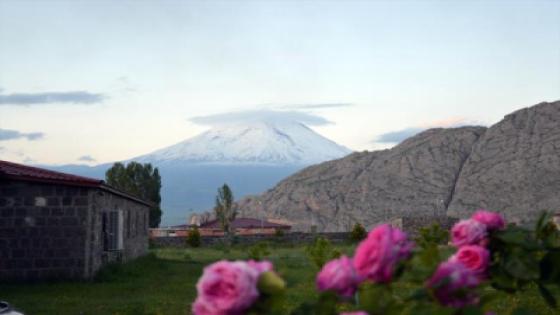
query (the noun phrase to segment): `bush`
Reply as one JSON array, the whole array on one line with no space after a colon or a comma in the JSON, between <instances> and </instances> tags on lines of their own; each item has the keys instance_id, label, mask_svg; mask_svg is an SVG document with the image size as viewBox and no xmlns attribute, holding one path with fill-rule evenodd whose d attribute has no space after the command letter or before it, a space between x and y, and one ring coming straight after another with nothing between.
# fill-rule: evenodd
<instances>
[{"instance_id":1,"label":"bush","mask_svg":"<svg viewBox=\"0 0 560 315\"><path fill-rule=\"evenodd\" d=\"M275 235L277 237L283 237L285 234L284 230L280 229L276 229L275 232L274 236Z\"/></svg>"},{"instance_id":2,"label":"bush","mask_svg":"<svg viewBox=\"0 0 560 315\"><path fill-rule=\"evenodd\" d=\"M197 227L196 226L191 230L189 231L187 235L186 242L189 246L194 247L199 247L201 244L201 236L199 231Z\"/></svg>"},{"instance_id":3,"label":"bush","mask_svg":"<svg viewBox=\"0 0 560 315\"><path fill-rule=\"evenodd\" d=\"M367 234L367 232L363 225L359 224L361 223L356 223L353 228L350 234L350 240L354 242L358 242L366 238Z\"/></svg>"},{"instance_id":4,"label":"bush","mask_svg":"<svg viewBox=\"0 0 560 315\"><path fill-rule=\"evenodd\" d=\"M314 242L306 247L306 252L308 257L312 263L320 269L327 261L340 256L340 251L335 250L331 242L327 239L323 237L317 237Z\"/></svg>"},{"instance_id":5,"label":"bush","mask_svg":"<svg viewBox=\"0 0 560 315\"><path fill-rule=\"evenodd\" d=\"M423 229L418 239L419 246L415 246L403 231L387 224L378 225L357 248L353 260L346 257L326 262L342 254L334 249L330 241L323 237L318 237L305 249L311 262L321 269L316 278L316 286L320 293L299 306L289 314L294 315L308 314L323 315L333 315L345 311L361 311L347 314L381 314L404 315L416 314L451 315L476 315L493 314L491 300L506 298L512 294L524 294L527 289L537 289L552 312L558 306L557 298L560 285L560 231L550 224L550 214L544 214L533 229L507 225L501 215L480 209L469 219L459 221L452 229L452 246L436 246L447 241L447 233L436 224ZM274 272L261 270L264 266L257 264L221 261L222 267L231 269L238 273L246 272L247 278L253 278L256 271L261 273L257 282L253 284L261 295L243 314L272 314L276 315L285 314L285 282ZM536 310L529 306L515 303L503 314L516 315L537 314ZM236 278L224 279L224 290L238 287ZM211 300L217 295L213 292L205 297Z\"/></svg>"},{"instance_id":6,"label":"bush","mask_svg":"<svg viewBox=\"0 0 560 315\"><path fill-rule=\"evenodd\" d=\"M445 230L437 223L433 223L432 225L420 228L419 231L419 236L415 240L420 247L425 248L432 246L443 245L447 244L449 237L449 231Z\"/></svg>"},{"instance_id":7,"label":"bush","mask_svg":"<svg viewBox=\"0 0 560 315\"><path fill-rule=\"evenodd\" d=\"M254 245L250 246L247 251L248 253L249 259L250 259L258 261L262 260L269 255L270 255L270 252L268 244L264 242L259 242Z\"/></svg>"}]
</instances>

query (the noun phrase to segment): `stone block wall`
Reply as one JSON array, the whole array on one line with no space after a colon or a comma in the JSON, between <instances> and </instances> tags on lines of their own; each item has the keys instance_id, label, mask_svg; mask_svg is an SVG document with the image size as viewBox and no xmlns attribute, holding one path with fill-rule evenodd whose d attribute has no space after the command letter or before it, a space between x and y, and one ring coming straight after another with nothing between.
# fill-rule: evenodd
<instances>
[{"instance_id":1,"label":"stone block wall","mask_svg":"<svg viewBox=\"0 0 560 315\"><path fill-rule=\"evenodd\" d=\"M81 278L84 272L84 247L86 235L85 227L87 219L89 199L88 189L76 187L3 180L0 183L0 281L21 280L41 280L52 279Z\"/></svg>"},{"instance_id":2,"label":"stone block wall","mask_svg":"<svg viewBox=\"0 0 560 315\"><path fill-rule=\"evenodd\" d=\"M106 191L95 190L91 192L91 211L88 218L88 231L86 253L87 260L86 277L91 277L105 264L113 262L125 262L146 254L148 250L149 210L148 206ZM102 218L103 212L119 210L123 212L123 245L124 247L122 251L105 251L103 241Z\"/></svg>"}]
</instances>

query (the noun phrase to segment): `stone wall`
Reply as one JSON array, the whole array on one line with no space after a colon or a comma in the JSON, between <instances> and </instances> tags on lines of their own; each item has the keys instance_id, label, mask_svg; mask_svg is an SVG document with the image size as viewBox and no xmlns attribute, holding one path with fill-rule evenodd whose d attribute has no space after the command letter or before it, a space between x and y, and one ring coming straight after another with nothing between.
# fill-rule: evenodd
<instances>
[{"instance_id":1,"label":"stone wall","mask_svg":"<svg viewBox=\"0 0 560 315\"><path fill-rule=\"evenodd\" d=\"M81 278L84 272L84 246L86 239L85 226L87 218L89 199L88 189L75 187L21 182L2 180L0 184L0 280L33 280L71 278Z\"/></svg>"},{"instance_id":2,"label":"stone wall","mask_svg":"<svg viewBox=\"0 0 560 315\"><path fill-rule=\"evenodd\" d=\"M316 237L321 236L330 240L334 243L339 243L349 240L349 233L345 232L321 233L311 233L296 232L292 233L287 233L282 236L277 236L264 234L246 235L240 235L235 237L235 244L250 245L258 242L265 241L292 244L302 244L311 243ZM186 237L156 237L151 239L150 238L151 245L159 247L186 247ZM202 246L210 246L224 243L226 238L219 236L202 236L201 239Z\"/></svg>"},{"instance_id":3,"label":"stone wall","mask_svg":"<svg viewBox=\"0 0 560 315\"><path fill-rule=\"evenodd\" d=\"M106 263L118 261L128 261L148 252L148 230L149 210L148 206L98 188L86 188L70 186L3 180L0 184L0 281L25 281L73 279L89 279ZM102 212L120 209L123 213L123 249L119 251L104 251L104 234L102 224Z\"/></svg>"},{"instance_id":4,"label":"stone wall","mask_svg":"<svg viewBox=\"0 0 560 315\"><path fill-rule=\"evenodd\" d=\"M88 237L89 241L86 250L87 264L86 277L92 277L104 264L112 262L125 262L146 254L148 249L149 207L140 203L132 201L128 199L108 192L97 190L90 191L91 206L91 210L88 220ZM102 219L103 212L115 210L122 211L124 220L123 229L123 243L124 247L122 251L105 251L103 242Z\"/></svg>"}]
</instances>

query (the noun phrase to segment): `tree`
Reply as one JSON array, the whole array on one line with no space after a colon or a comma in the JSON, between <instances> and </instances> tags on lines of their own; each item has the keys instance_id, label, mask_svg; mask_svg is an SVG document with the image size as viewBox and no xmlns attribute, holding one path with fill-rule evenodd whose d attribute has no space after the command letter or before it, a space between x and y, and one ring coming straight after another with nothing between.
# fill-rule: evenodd
<instances>
[{"instance_id":1,"label":"tree","mask_svg":"<svg viewBox=\"0 0 560 315\"><path fill-rule=\"evenodd\" d=\"M126 166L122 163L115 163L106 173L106 180L107 184L142 199L154 204L154 207L150 208L149 217L149 226L152 228L158 227L161 220L162 211L160 207L161 201L161 197L160 193L161 187L161 177L157 168L153 168L151 164L141 164L133 161L128 163Z\"/></svg>"},{"instance_id":2,"label":"tree","mask_svg":"<svg viewBox=\"0 0 560 315\"><path fill-rule=\"evenodd\" d=\"M216 198L216 205L214 209L215 215L219 221L221 225L225 235L230 239L233 235L231 228L231 224L235 219L237 213L233 207L233 194L231 190L227 184L225 184L218 189L218 194Z\"/></svg>"},{"instance_id":3,"label":"tree","mask_svg":"<svg viewBox=\"0 0 560 315\"><path fill-rule=\"evenodd\" d=\"M189 230L187 235L186 242L189 246L194 247L199 247L201 244L201 235L199 231L198 227L195 226L192 230Z\"/></svg>"},{"instance_id":4,"label":"tree","mask_svg":"<svg viewBox=\"0 0 560 315\"><path fill-rule=\"evenodd\" d=\"M350 233L350 240L356 242L358 242L366 238L367 234L367 232L363 225L359 224L361 223L356 223Z\"/></svg>"}]
</instances>

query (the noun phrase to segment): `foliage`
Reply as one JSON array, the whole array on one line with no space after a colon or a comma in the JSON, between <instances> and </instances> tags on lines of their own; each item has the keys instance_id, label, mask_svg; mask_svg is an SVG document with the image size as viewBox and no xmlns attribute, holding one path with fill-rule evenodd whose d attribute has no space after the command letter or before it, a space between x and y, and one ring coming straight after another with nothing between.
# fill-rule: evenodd
<instances>
[{"instance_id":1,"label":"foliage","mask_svg":"<svg viewBox=\"0 0 560 315\"><path fill-rule=\"evenodd\" d=\"M151 164L142 164L132 161L125 165L121 163L115 163L111 168L107 170L105 175L107 184L128 193L154 204L149 213L149 227L154 228L159 226L161 219L162 211L160 207L161 201L161 179L158 168L153 168Z\"/></svg>"},{"instance_id":2,"label":"foliage","mask_svg":"<svg viewBox=\"0 0 560 315\"><path fill-rule=\"evenodd\" d=\"M522 294L536 287L544 302L552 309L557 309L556 295L560 287L560 232L550 224L550 216L545 214L539 219L533 231L514 226L506 227L503 217L499 214L480 209L469 219L458 222L452 229L452 242L456 249L440 245L446 238L439 225L426 228L418 239L420 246L416 246L407 239L406 233L387 224L381 225L372 230L366 239L357 246L354 258L332 259L341 255L325 237L319 237L305 249L308 257L313 264L321 269L316 278L317 289L321 292L317 298L307 300L287 314L335 315L343 311L361 311L353 314L388 315L422 314L449 315L476 315L495 314L490 307L493 300L506 298L510 295ZM266 273L273 280L268 287L281 287L277 295L250 281L242 283L230 283L228 287L242 294L252 287L269 296L252 300L247 296L247 308L234 310L243 314L286 314L281 312L284 292L284 284L271 269L270 261L261 263L270 266ZM506 312L513 315L534 314L534 310L525 306L517 307L516 303ZM248 262L248 274L261 273L263 266ZM220 292L212 292L218 295L204 295L207 300L214 301L214 296L221 296ZM394 288L407 285L407 291L398 293ZM213 285L216 278L210 276L208 281ZM226 294L222 295L227 299L231 296ZM263 273L259 281L265 278Z\"/></svg>"},{"instance_id":3,"label":"foliage","mask_svg":"<svg viewBox=\"0 0 560 315\"><path fill-rule=\"evenodd\" d=\"M186 239L186 243L191 247L199 247L201 244L201 237L199 229L195 226L193 229L189 230Z\"/></svg>"},{"instance_id":4,"label":"foliage","mask_svg":"<svg viewBox=\"0 0 560 315\"><path fill-rule=\"evenodd\" d=\"M429 247L433 245L444 245L448 243L449 237L449 232L441 227L438 223L433 223L432 225L420 228L419 231L419 235L415 240L418 245L423 248Z\"/></svg>"},{"instance_id":5,"label":"foliage","mask_svg":"<svg viewBox=\"0 0 560 315\"><path fill-rule=\"evenodd\" d=\"M253 260L260 261L262 260L271 254L268 244L265 242L259 242L249 247L247 251L248 255L248 258Z\"/></svg>"},{"instance_id":6,"label":"foliage","mask_svg":"<svg viewBox=\"0 0 560 315\"><path fill-rule=\"evenodd\" d=\"M231 190L227 184L225 184L219 188L214 209L215 215L220 223L225 235L231 239L233 235L233 232L231 228L231 223L234 221L237 214L236 210L233 207L233 202L234 198Z\"/></svg>"},{"instance_id":7,"label":"foliage","mask_svg":"<svg viewBox=\"0 0 560 315\"><path fill-rule=\"evenodd\" d=\"M367 236L367 232L363 225L359 223L356 223L353 227L352 231L350 233L350 240L354 242L358 242L362 240Z\"/></svg>"},{"instance_id":8,"label":"foliage","mask_svg":"<svg viewBox=\"0 0 560 315\"><path fill-rule=\"evenodd\" d=\"M317 268L321 268L328 260L339 257L341 253L335 249L332 244L327 238L320 236L315 239L314 242L306 247L306 252L309 259Z\"/></svg>"}]
</instances>

